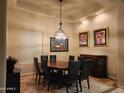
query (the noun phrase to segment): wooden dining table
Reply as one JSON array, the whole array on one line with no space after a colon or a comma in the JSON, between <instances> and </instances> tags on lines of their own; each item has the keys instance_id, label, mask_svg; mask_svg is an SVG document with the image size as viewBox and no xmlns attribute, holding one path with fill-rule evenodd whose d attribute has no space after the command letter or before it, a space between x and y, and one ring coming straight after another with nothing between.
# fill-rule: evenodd
<instances>
[{"instance_id":1,"label":"wooden dining table","mask_svg":"<svg viewBox=\"0 0 124 93\"><path fill-rule=\"evenodd\" d=\"M50 62L49 60L48 65L48 67L52 68L63 69L67 69L68 67L68 61L62 61L61 60L54 62Z\"/></svg>"},{"instance_id":2,"label":"wooden dining table","mask_svg":"<svg viewBox=\"0 0 124 93\"><path fill-rule=\"evenodd\" d=\"M57 82L59 90L61 87L62 89L62 82L58 80L59 79L61 78L61 80L63 76L67 74L68 64L70 62L66 61L58 60L55 62L50 62L49 60L47 65L49 74L50 75L52 75L50 77L54 79L55 78L59 78L56 80ZM54 81L54 83L55 83L55 82Z\"/></svg>"}]
</instances>

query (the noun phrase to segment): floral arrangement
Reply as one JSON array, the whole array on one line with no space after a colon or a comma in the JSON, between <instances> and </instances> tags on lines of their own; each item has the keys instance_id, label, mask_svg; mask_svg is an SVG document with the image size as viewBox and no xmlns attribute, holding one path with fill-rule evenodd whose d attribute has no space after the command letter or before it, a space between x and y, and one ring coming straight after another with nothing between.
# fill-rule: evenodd
<instances>
[{"instance_id":1,"label":"floral arrangement","mask_svg":"<svg viewBox=\"0 0 124 93\"><path fill-rule=\"evenodd\" d=\"M7 73L9 74L13 73L13 69L15 68L14 65L16 64L17 60L17 59L10 56L7 58Z\"/></svg>"}]
</instances>

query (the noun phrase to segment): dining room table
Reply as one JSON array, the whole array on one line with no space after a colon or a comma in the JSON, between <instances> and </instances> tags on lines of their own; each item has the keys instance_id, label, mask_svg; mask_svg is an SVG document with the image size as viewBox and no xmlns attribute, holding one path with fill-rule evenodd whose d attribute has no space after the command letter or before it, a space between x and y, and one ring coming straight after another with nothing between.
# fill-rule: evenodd
<instances>
[{"instance_id":1,"label":"dining room table","mask_svg":"<svg viewBox=\"0 0 124 93\"><path fill-rule=\"evenodd\" d=\"M67 61L57 60L59 61L51 62L49 60L48 65L48 67L58 69L67 69L68 67L68 61Z\"/></svg>"},{"instance_id":2,"label":"dining room table","mask_svg":"<svg viewBox=\"0 0 124 93\"><path fill-rule=\"evenodd\" d=\"M69 61L66 61L58 60L54 62L51 62L49 60L47 66L50 72L51 74L52 72L51 76L52 74L52 77L57 77L55 78L59 77L57 78L60 79L61 77L61 80L64 75L67 75L68 71L67 72L68 68L68 65ZM62 87L62 82L59 80L58 79L58 85L57 83L59 89L60 88ZM57 80L54 82L55 83ZM53 76L54 75L56 76Z\"/></svg>"},{"instance_id":3,"label":"dining room table","mask_svg":"<svg viewBox=\"0 0 124 93\"><path fill-rule=\"evenodd\" d=\"M53 73L55 74L55 73L60 77L67 74L68 72L68 65L69 61L66 61L58 60L54 62L52 62L48 61L48 65L47 65L49 70Z\"/></svg>"}]
</instances>

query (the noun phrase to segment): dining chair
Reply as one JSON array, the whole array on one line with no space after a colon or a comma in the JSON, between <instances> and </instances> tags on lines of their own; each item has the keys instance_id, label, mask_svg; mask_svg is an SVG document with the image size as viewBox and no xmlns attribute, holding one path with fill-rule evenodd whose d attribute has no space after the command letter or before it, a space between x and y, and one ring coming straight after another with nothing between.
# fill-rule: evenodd
<instances>
[{"instance_id":1,"label":"dining chair","mask_svg":"<svg viewBox=\"0 0 124 93\"><path fill-rule=\"evenodd\" d=\"M47 66L48 60L48 55L42 55L41 58L41 70L42 68L44 72Z\"/></svg>"},{"instance_id":2,"label":"dining chair","mask_svg":"<svg viewBox=\"0 0 124 93\"><path fill-rule=\"evenodd\" d=\"M78 61L70 61L68 65L68 74L67 75L63 75L60 79L60 80L62 83L66 88L66 93L68 93L68 90L69 86L73 84L74 82L76 84L76 88L77 92L78 93L78 76L80 68L80 62Z\"/></svg>"},{"instance_id":3,"label":"dining chair","mask_svg":"<svg viewBox=\"0 0 124 93\"><path fill-rule=\"evenodd\" d=\"M41 58L41 68L43 71L43 86L45 86L46 73L48 61L48 55L42 55Z\"/></svg>"},{"instance_id":4,"label":"dining chair","mask_svg":"<svg viewBox=\"0 0 124 93\"><path fill-rule=\"evenodd\" d=\"M57 59L56 55L50 55L50 62L52 63L56 63L56 59ZM51 70L52 74L58 74L58 71L54 68L49 69Z\"/></svg>"},{"instance_id":5,"label":"dining chair","mask_svg":"<svg viewBox=\"0 0 124 93\"><path fill-rule=\"evenodd\" d=\"M40 82L41 75L43 75L43 71L41 70L40 70L38 62L38 58L36 57L34 57L34 63L35 69L36 73L35 71L36 75L35 81L37 82L38 79L38 85Z\"/></svg>"},{"instance_id":6,"label":"dining chair","mask_svg":"<svg viewBox=\"0 0 124 93\"><path fill-rule=\"evenodd\" d=\"M53 70L53 68L49 67L48 66L45 74L46 74L46 80L48 85L47 90L49 91L51 85L59 85L59 73L55 73Z\"/></svg>"},{"instance_id":7,"label":"dining chair","mask_svg":"<svg viewBox=\"0 0 124 93\"><path fill-rule=\"evenodd\" d=\"M75 59L76 58L72 55L69 55L69 61L74 61Z\"/></svg>"},{"instance_id":8,"label":"dining chair","mask_svg":"<svg viewBox=\"0 0 124 93\"><path fill-rule=\"evenodd\" d=\"M91 64L90 66L91 62L89 59L82 59L80 60L81 64L80 69L79 80L80 90L82 93L82 88L81 81L86 80L87 80L88 88L89 89L90 89L89 78L90 74L90 70Z\"/></svg>"},{"instance_id":9,"label":"dining chair","mask_svg":"<svg viewBox=\"0 0 124 93\"><path fill-rule=\"evenodd\" d=\"M56 55L50 55L50 62L54 62L52 63L56 62Z\"/></svg>"}]
</instances>

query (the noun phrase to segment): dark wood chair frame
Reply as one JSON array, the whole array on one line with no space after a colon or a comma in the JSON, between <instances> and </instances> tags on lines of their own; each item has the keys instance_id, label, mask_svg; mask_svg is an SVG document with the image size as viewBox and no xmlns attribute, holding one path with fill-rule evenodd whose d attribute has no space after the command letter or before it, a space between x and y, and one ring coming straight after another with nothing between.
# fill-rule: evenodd
<instances>
[{"instance_id":1,"label":"dark wood chair frame","mask_svg":"<svg viewBox=\"0 0 124 93\"><path fill-rule=\"evenodd\" d=\"M81 61L81 65L80 69L79 80L80 90L82 93L82 86L81 81L83 80L87 80L88 88L89 90L90 88L89 78L90 74L90 64L91 64L90 60L87 59L85 60L82 59Z\"/></svg>"},{"instance_id":2,"label":"dark wood chair frame","mask_svg":"<svg viewBox=\"0 0 124 93\"><path fill-rule=\"evenodd\" d=\"M38 63L38 58L36 57L34 57L34 62L36 73L35 81L37 82L37 80L39 85L41 77L43 74L42 69L41 71Z\"/></svg>"}]
</instances>

